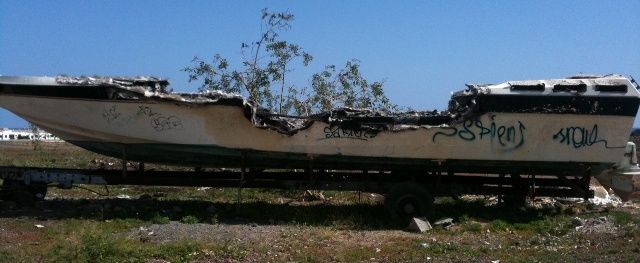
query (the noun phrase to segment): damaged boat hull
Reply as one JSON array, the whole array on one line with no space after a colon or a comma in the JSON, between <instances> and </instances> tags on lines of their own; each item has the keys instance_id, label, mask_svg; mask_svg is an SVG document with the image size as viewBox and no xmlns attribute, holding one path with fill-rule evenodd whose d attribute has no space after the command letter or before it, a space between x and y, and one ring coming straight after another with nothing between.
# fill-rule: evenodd
<instances>
[{"instance_id":1,"label":"damaged boat hull","mask_svg":"<svg viewBox=\"0 0 640 263\"><path fill-rule=\"evenodd\" d=\"M188 151L207 153L212 156L237 156L246 151L255 151L274 155L298 156L290 159L313 159L319 156L332 156L344 159L354 157L401 158L423 160L482 160L548 162L599 162L612 164L618 162L623 153L634 118L629 116L516 113L486 113L473 120L450 126L421 127L399 131L383 131L375 133L362 130L351 130L316 121L308 128L293 135L282 134L276 131L257 127L244 117L242 109L234 106L212 105L185 106L171 103L153 103L74 100L20 96L2 96L2 105L14 113L70 142L113 156L121 156L123 149L107 150L113 148L97 145L148 145L151 150L153 145L165 145L161 152L169 152L174 159L162 160L191 166L190 161L175 157L181 156L180 151L170 151L184 145ZM152 156L141 155L139 160L153 162ZM237 162L227 164L236 166ZM68 116L81 115L74 118Z\"/></svg>"},{"instance_id":2,"label":"damaged boat hull","mask_svg":"<svg viewBox=\"0 0 640 263\"><path fill-rule=\"evenodd\" d=\"M235 103L194 103L150 95L114 99L113 91L104 91L105 95L84 95L49 92L53 87L45 85L40 89L30 81L0 81L0 106L71 143L95 152L116 157L125 157L129 160L191 166L282 168L373 169L400 169L442 166L452 169L460 167L510 167L529 174L547 171L575 171L589 169L595 173L610 169L622 158L640 101L638 92L627 78L610 78L580 79L575 87L585 87L583 91L556 92L556 88L574 80L556 80L543 82L548 88L519 90L514 88L523 85L511 83L480 87L487 92L468 101L475 105L472 113L438 125L395 123L386 124L383 129L370 129L367 121L377 120L365 118L358 126L348 125L331 119L311 121L293 132L283 132L267 125L256 125L256 109ZM627 88L611 92L598 91L597 85ZM91 84L86 86L112 89L111 84L105 87ZM20 85L31 87L28 92ZM68 86L78 89L78 83Z\"/></svg>"}]
</instances>

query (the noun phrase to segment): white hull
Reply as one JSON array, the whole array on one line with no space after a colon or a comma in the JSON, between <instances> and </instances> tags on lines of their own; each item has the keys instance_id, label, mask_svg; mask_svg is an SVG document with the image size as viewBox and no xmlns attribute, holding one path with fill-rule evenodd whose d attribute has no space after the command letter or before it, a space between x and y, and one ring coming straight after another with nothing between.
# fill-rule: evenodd
<instances>
[{"instance_id":1,"label":"white hull","mask_svg":"<svg viewBox=\"0 0 640 263\"><path fill-rule=\"evenodd\" d=\"M297 153L308 155L331 155L444 160L448 159L553 162L582 162L617 163L623 154L634 118L626 116L520 113L487 113L472 121L458 124L452 127L426 127L397 131L382 131L376 134L333 127L326 123L317 122L293 135L286 135L273 130L256 127L244 116L241 108L235 106L213 105L184 106L172 103L156 103L82 100L17 96L0 96L0 105L31 122L68 141L110 142L128 144L153 143L195 145L209 145L237 149L245 149L272 152Z\"/></svg>"}]
</instances>

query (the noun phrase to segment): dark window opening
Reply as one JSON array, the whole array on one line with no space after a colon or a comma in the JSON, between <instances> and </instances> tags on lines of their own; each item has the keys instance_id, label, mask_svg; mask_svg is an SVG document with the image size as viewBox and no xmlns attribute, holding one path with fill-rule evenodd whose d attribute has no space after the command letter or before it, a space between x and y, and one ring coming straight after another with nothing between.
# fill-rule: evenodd
<instances>
[{"instance_id":1,"label":"dark window opening","mask_svg":"<svg viewBox=\"0 0 640 263\"><path fill-rule=\"evenodd\" d=\"M625 85L596 85L595 88L596 91L605 92L621 92L626 93L627 91L627 86Z\"/></svg>"},{"instance_id":2,"label":"dark window opening","mask_svg":"<svg viewBox=\"0 0 640 263\"><path fill-rule=\"evenodd\" d=\"M553 92L585 92L587 88L587 85L585 84L570 85L564 84L556 84L558 85L554 85Z\"/></svg>"},{"instance_id":3,"label":"dark window opening","mask_svg":"<svg viewBox=\"0 0 640 263\"><path fill-rule=\"evenodd\" d=\"M539 83L541 84L531 85L510 85L512 91L543 91L545 90L545 86L544 83Z\"/></svg>"}]
</instances>

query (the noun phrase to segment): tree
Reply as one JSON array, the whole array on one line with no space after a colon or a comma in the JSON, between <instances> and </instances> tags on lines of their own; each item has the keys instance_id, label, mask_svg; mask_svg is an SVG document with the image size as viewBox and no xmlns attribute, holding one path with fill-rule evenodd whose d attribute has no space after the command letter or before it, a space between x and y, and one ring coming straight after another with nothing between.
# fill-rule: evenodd
<instances>
[{"instance_id":1,"label":"tree","mask_svg":"<svg viewBox=\"0 0 640 263\"><path fill-rule=\"evenodd\" d=\"M33 135L33 136L31 139L33 150L37 151L42 149L42 145L40 129L34 124L29 122L29 129Z\"/></svg>"},{"instance_id":2,"label":"tree","mask_svg":"<svg viewBox=\"0 0 640 263\"><path fill-rule=\"evenodd\" d=\"M345 67L337 71L335 65L326 66L324 71L313 75L311 86L313 90L311 94L308 106L312 108L306 111L314 112L321 111L327 111L337 107L362 108L377 110L397 110L397 106L391 103L384 93L383 87L384 83L380 81L376 81L371 83L364 78L361 74L359 61L355 59L346 62Z\"/></svg>"},{"instance_id":3,"label":"tree","mask_svg":"<svg viewBox=\"0 0 640 263\"><path fill-rule=\"evenodd\" d=\"M281 12L271 13L265 8L261 12L261 29L259 37L256 41L241 44L242 58L241 67L231 70L229 61L219 54L215 54L210 62L195 56L191 65L182 70L188 73L190 82L202 80L200 91L217 90L225 92L242 94L262 106L280 114L290 114L294 113L305 116L322 111L327 111L339 107L366 108L378 110L395 110L396 106L390 103L383 90L383 82L369 82L360 74L360 62L354 59L347 62L344 68L337 70L334 65L325 66L325 70L312 76L310 88L306 87L301 88L288 84L286 75L293 70L292 63L299 60L306 68L313 59L311 55L302 49L299 45L280 39L280 33L289 30L295 15L287 12Z\"/></svg>"}]
</instances>

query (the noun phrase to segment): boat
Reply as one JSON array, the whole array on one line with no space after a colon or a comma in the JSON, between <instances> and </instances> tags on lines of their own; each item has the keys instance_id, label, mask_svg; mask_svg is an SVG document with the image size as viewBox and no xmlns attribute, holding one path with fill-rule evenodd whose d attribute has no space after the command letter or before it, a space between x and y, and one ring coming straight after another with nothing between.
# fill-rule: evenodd
<instances>
[{"instance_id":1,"label":"boat","mask_svg":"<svg viewBox=\"0 0 640 263\"><path fill-rule=\"evenodd\" d=\"M454 93L445 111L404 112L400 113L344 108L308 116L288 116L272 113L242 96L213 91L192 94L169 92L169 81L151 77L124 78L114 77L40 77L0 76L0 106L68 142L94 152L133 161L203 167L249 168L331 169L408 170L437 167L467 171L503 171L531 174L542 174L562 170L571 173L583 172L606 176L602 181L612 184L610 173L619 167L628 147L627 141L640 103L638 85L632 79L613 74L596 76L582 75L559 79L512 81L496 84L468 84L466 89Z\"/></svg>"}]
</instances>

